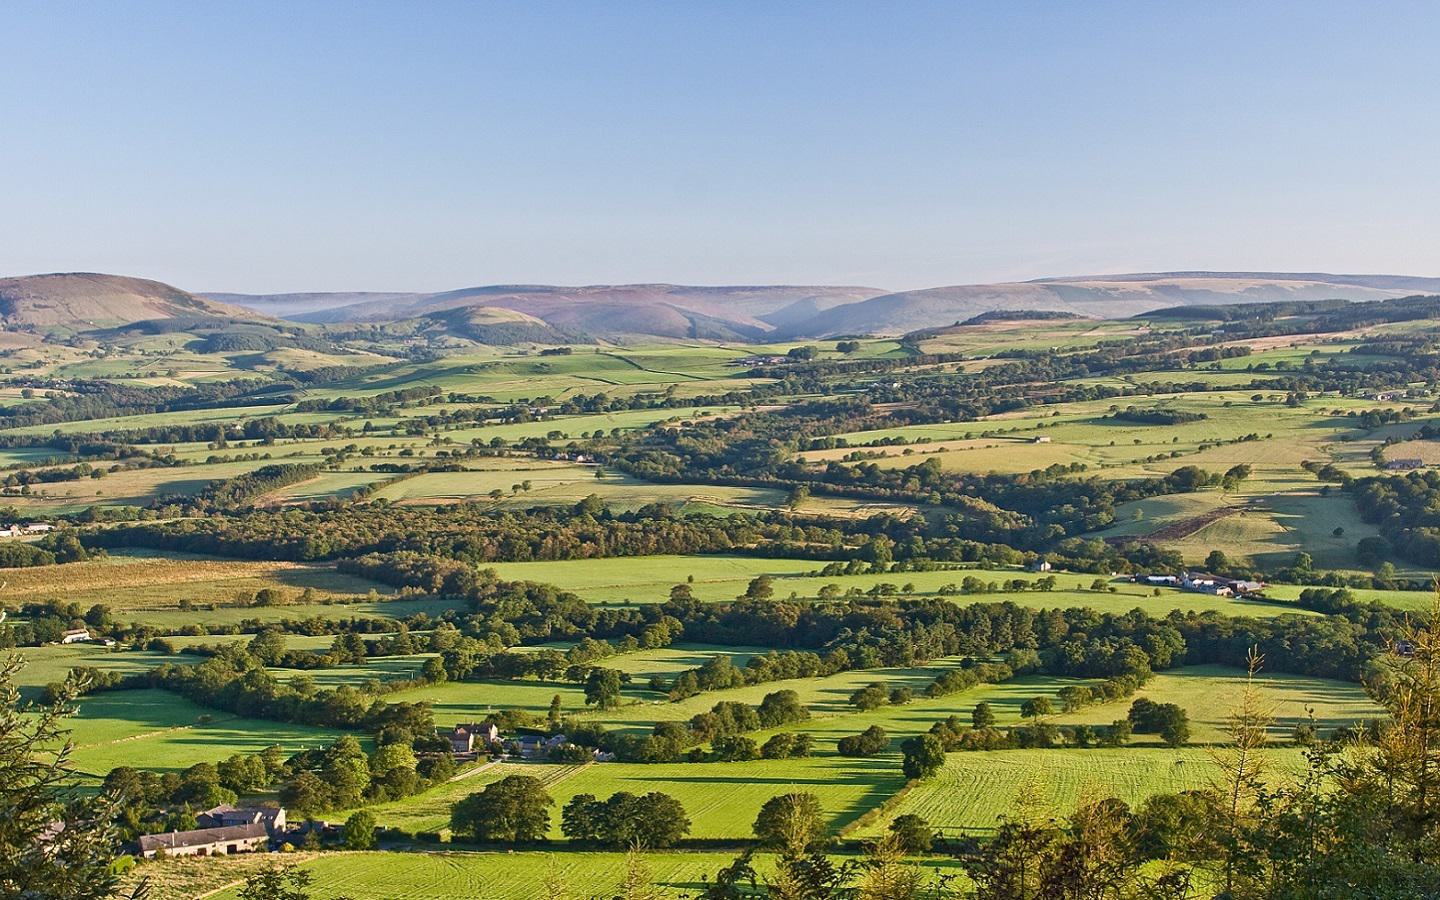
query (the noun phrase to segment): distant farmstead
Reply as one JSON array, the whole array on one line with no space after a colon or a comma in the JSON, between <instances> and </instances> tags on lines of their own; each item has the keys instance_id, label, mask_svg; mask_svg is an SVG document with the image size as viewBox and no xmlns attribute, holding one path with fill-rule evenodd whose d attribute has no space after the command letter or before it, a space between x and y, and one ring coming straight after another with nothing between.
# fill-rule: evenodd
<instances>
[{"instance_id":1,"label":"distant farmstead","mask_svg":"<svg viewBox=\"0 0 1440 900\"><path fill-rule=\"evenodd\" d=\"M1133 581L1149 585L1177 587L1187 591L1225 597L1259 597L1266 586L1263 582L1219 576L1201 572L1187 572L1181 575L1143 574L1134 576Z\"/></svg>"},{"instance_id":2,"label":"distant farmstead","mask_svg":"<svg viewBox=\"0 0 1440 900\"><path fill-rule=\"evenodd\" d=\"M140 852L144 858L184 856L219 856L268 850L272 841L283 837L287 829L285 808L279 807L241 807L227 804L212 808L196 815L196 822L203 827L191 830L145 835L137 839Z\"/></svg>"},{"instance_id":3,"label":"distant farmstead","mask_svg":"<svg viewBox=\"0 0 1440 900\"><path fill-rule=\"evenodd\" d=\"M1425 465L1423 460L1419 458L1397 458L1399 459L1389 460L1384 463L1385 470L1412 470L1421 468Z\"/></svg>"},{"instance_id":4,"label":"distant farmstead","mask_svg":"<svg viewBox=\"0 0 1440 900\"><path fill-rule=\"evenodd\" d=\"M184 856L217 856L256 851L267 847L271 836L263 823L253 822L248 824L144 835L139 838L139 846L142 857L153 858L162 853L167 857Z\"/></svg>"},{"instance_id":5,"label":"distant farmstead","mask_svg":"<svg viewBox=\"0 0 1440 900\"><path fill-rule=\"evenodd\" d=\"M452 754L459 755L470 754L496 743L499 739L499 729L496 723L488 720L477 724L457 724L447 736Z\"/></svg>"}]
</instances>

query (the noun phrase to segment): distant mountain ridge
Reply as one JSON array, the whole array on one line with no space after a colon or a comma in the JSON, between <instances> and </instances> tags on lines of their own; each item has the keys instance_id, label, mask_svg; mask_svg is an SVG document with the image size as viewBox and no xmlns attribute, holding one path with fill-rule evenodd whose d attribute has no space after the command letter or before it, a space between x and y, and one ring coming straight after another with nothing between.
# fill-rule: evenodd
<instances>
[{"instance_id":1,"label":"distant mountain ridge","mask_svg":"<svg viewBox=\"0 0 1440 900\"><path fill-rule=\"evenodd\" d=\"M1417 294L1440 294L1440 278L1391 275L1187 271L1056 277L1019 282L949 286L898 292L863 286L768 285L702 286L655 284L564 286L540 285L488 285L441 292L331 292L252 295L229 293L195 294L151 280L85 273L43 275L0 279L0 324L7 328L44 327L94 328L152 319L273 317L341 328L396 324L414 333L446 333L481 343L544 343L644 337L730 341L797 340L866 334L891 335L949 326L991 311L1054 311L1089 317L1121 318L1170 307L1336 299L1365 302Z\"/></svg>"},{"instance_id":2,"label":"distant mountain ridge","mask_svg":"<svg viewBox=\"0 0 1440 900\"><path fill-rule=\"evenodd\" d=\"M215 298L300 321L319 323L381 322L441 315L462 308L503 308L537 318L564 332L604 337L632 335L723 340L761 339L779 324L804 320L824 310L887 293L879 288L849 286L696 286L661 284L569 286L533 285L491 285L425 294L246 295L210 294Z\"/></svg>"},{"instance_id":3,"label":"distant mountain ridge","mask_svg":"<svg viewBox=\"0 0 1440 900\"><path fill-rule=\"evenodd\" d=\"M1023 282L942 287L893 293L826 310L776 332L777 339L862 333L893 334L949 325L992 310L1052 310L1099 318L1129 317L1157 309L1179 306L1327 299L1370 301L1423 293L1440 293L1440 278L1387 275L1330 275L1317 273L1178 272L1049 278Z\"/></svg>"}]
</instances>

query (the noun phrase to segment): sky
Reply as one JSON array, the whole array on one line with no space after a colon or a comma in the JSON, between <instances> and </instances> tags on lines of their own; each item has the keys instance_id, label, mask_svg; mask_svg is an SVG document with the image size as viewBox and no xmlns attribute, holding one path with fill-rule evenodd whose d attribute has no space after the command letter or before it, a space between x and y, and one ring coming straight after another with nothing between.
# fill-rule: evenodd
<instances>
[{"instance_id":1,"label":"sky","mask_svg":"<svg viewBox=\"0 0 1440 900\"><path fill-rule=\"evenodd\" d=\"M900 2L285 2L7 2L0 5L0 275L91 270L145 276L199 291L437 290L492 283L853 284L898 289L1075 274L1206 269L1440 274L1440 3Z\"/></svg>"}]
</instances>

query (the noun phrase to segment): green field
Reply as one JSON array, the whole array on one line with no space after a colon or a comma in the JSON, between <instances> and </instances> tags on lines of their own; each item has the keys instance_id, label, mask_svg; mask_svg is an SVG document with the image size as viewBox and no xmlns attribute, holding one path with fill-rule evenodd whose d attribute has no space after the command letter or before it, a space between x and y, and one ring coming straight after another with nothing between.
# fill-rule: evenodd
<instances>
[{"instance_id":1,"label":"green field","mask_svg":"<svg viewBox=\"0 0 1440 900\"><path fill-rule=\"evenodd\" d=\"M636 557L490 564L502 578L554 584L594 602L646 603L664 601L673 585L693 575L692 592L702 600L732 599L744 592L750 580L762 573L773 576L775 597L815 598L822 587L833 584L845 591L855 588L865 592L880 584L894 584L898 594L934 594L944 585L957 585L968 575L999 584L1016 579L1032 582L1043 575L1025 570L960 569L829 576L808 575L823 566L822 562L775 558L695 555ZM1058 581L1056 591L1003 592L951 596L955 603L1007 601L1037 608L1089 607L1101 612L1121 613L1140 608L1160 616L1172 609L1264 616L1305 610L1162 588L1158 597L1152 588L1111 578L1105 591L1090 591L1095 575L1053 572Z\"/></svg>"},{"instance_id":2,"label":"green field","mask_svg":"<svg viewBox=\"0 0 1440 900\"><path fill-rule=\"evenodd\" d=\"M1175 703L1186 709L1191 721L1191 741L1223 743L1231 739L1224 729L1229 715L1237 704L1245 682L1245 672L1224 667L1207 665L1186 667L1159 673L1131 698L1052 717L1059 724L1081 723L1106 724L1124 716L1134 698L1146 697L1158 703ZM1256 678L1262 703L1270 712L1273 721L1270 731L1272 740L1289 741L1295 725L1312 717L1322 736L1368 719L1383 718L1384 710L1369 698L1360 684L1261 671ZM1135 735L1134 743L1159 742L1156 735Z\"/></svg>"},{"instance_id":3,"label":"green field","mask_svg":"<svg viewBox=\"0 0 1440 900\"><path fill-rule=\"evenodd\" d=\"M203 708L165 690L110 691L86 697L79 705L79 711L68 723L75 748L72 760L79 772L99 778L115 767L124 765L160 770L180 770L198 762L216 762L235 753L255 753L275 743L290 752L322 746L337 738L339 731L239 717Z\"/></svg>"},{"instance_id":4,"label":"green field","mask_svg":"<svg viewBox=\"0 0 1440 900\"><path fill-rule=\"evenodd\" d=\"M543 883L551 859L571 891L600 892L615 888L625 876L625 854L613 852L571 852L558 847L552 852L539 852L521 862L510 853L453 851L428 853L387 852L331 853L305 861L305 867L314 873L317 885L323 886L322 898L340 892L357 900L425 900L445 896L507 900L531 900L544 895ZM253 859L209 860L175 860L147 864L137 869L137 875L153 875L158 884L150 900L192 900L197 894L233 883L235 874L259 863ZM733 861L734 852L671 852L646 853L645 859L655 883L666 889L668 897L702 888L702 881ZM205 895L216 900L236 900L238 886Z\"/></svg>"},{"instance_id":5,"label":"green field","mask_svg":"<svg viewBox=\"0 0 1440 900\"><path fill-rule=\"evenodd\" d=\"M1070 813L1086 797L1114 797L1135 805L1151 795L1202 788L1212 783L1220 770L1204 749L1117 748L1107 749L1012 750L987 752L959 752L948 754L945 766L934 779L920 783L897 805L863 831L878 834L898 815L917 814L940 829L985 833L994 827L999 816L1017 813L1015 802L1023 787L1036 792L1041 806L1031 813L1060 816ZM1304 764L1301 752L1289 747L1263 751L1276 778L1302 770Z\"/></svg>"}]
</instances>

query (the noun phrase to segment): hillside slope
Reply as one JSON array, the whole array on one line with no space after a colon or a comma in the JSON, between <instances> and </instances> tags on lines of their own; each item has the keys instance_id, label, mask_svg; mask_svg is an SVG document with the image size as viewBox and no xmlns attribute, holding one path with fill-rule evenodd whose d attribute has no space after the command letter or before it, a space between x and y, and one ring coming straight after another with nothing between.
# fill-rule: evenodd
<instances>
[{"instance_id":1,"label":"hillside slope","mask_svg":"<svg viewBox=\"0 0 1440 900\"><path fill-rule=\"evenodd\" d=\"M157 281L120 276L89 273L58 273L53 274L0 278L0 326L10 328L67 326L85 328L171 318L257 318L254 312L209 300Z\"/></svg>"}]
</instances>

